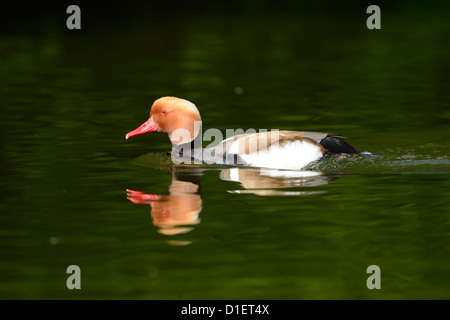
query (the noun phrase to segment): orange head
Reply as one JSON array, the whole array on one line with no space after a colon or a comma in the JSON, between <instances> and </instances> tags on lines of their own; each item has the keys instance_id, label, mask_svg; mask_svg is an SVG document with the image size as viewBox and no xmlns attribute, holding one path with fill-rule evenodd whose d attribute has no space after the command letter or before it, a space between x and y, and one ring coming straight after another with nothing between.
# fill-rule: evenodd
<instances>
[{"instance_id":1,"label":"orange head","mask_svg":"<svg viewBox=\"0 0 450 320\"><path fill-rule=\"evenodd\" d=\"M154 102L151 108L150 114L150 118L138 128L130 132L126 135L126 139L130 138L130 137L151 132L162 132L167 133L173 145L175 145L190 142L198 135L201 128L201 119L200 114L196 106L192 103L186 100L174 97L162 97Z\"/></svg>"}]
</instances>

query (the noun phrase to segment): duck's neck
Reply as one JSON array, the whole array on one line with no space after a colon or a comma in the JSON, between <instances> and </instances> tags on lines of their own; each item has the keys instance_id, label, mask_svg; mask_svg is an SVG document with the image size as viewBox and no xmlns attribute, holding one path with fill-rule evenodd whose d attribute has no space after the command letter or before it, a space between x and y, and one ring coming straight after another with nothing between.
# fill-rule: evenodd
<instances>
[{"instance_id":1,"label":"duck's neck","mask_svg":"<svg viewBox=\"0 0 450 320\"><path fill-rule=\"evenodd\" d=\"M173 145L183 145L192 141L196 139L201 134L202 130L202 120L194 120L186 117L181 119L175 120L171 125L171 130L162 130L167 133L172 144Z\"/></svg>"},{"instance_id":2,"label":"duck's neck","mask_svg":"<svg viewBox=\"0 0 450 320\"><path fill-rule=\"evenodd\" d=\"M172 157L177 157L189 159L194 160L200 160L201 162L203 149L202 146L202 127L200 122L195 138L190 141L172 145Z\"/></svg>"}]
</instances>

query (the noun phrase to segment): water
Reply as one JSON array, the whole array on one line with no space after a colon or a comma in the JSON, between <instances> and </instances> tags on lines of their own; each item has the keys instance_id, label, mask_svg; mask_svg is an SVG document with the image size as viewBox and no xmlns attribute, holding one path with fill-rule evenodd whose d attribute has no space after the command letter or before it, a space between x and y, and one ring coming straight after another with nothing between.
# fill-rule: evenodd
<instances>
[{"instance_id":1,"label":"water","mask_svg":"<svg viewBox=\"0 0 450 320\"><path fill-rule=\"evenodd\" d=\"M277 12L274 16L202 14L152 20L141 18L126 20L121 26L88 24L78 33L66 31L54 19L32 32L26 29L0 36L1 79L1 147L0 297L4 299L430 299L449 299L450 216L449 91L449 24L445 15L411 13L384 14L382 31L368 31L363 17ZM345 135L357 149L375 155L341 159L334 156L313 165L304 172L200 166L173 166L165 152L171 147L164 134L151 134L124 140L125 134L146 120L152 101L163 95L174 95L195 102L202 115L204 128L280 129L331 132ZM67 290L67 266L78 265L81 269L81 290ZM381 268L381 290L368 290L366 283L370 264Z\"/></svg>"}]
</instances>

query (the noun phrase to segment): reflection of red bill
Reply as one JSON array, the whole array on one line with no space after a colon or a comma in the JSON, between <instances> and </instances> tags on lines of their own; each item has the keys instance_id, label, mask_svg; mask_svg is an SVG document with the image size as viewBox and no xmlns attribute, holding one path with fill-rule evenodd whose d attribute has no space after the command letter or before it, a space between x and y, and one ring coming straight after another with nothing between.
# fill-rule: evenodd
<instances>
[{"instance_id":1,"label":"reflection of red bill","mask_svg":"<svg viewBox=\"0 0 450 320\"><path fill-rule=\"evenodd\" d=\"M127 199L134 203L139 204L150 204L155 201L159 200L160 196L155 194L148 194L140 191L130 190L132 189L127 189Z\"/></svg>"}]
</instances>

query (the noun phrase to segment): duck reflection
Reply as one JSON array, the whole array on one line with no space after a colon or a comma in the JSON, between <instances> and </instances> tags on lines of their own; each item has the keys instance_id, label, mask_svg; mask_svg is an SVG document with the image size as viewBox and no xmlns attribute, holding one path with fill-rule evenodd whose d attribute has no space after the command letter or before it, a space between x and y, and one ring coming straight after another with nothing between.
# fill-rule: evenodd
<instances>
[{"instance_id":1,"label":"duck reflection","mask_svg":"<svg viewBox=\"0 0 450 320\"><path fill-rule=\"evenodd\" d=\"M168 189L169 195L157 195L134 190L127 189L127 198L132 202L138 204L148 204L151 208L151 216L153 225L159 228L157 232L169 236L183 234L192 230L192 226L200 223L199 215L202 209L202 199L200 193L200 181L203 170L187 170L183 168L175 168L173 172L172 182ZM191 243L188 241L171 241L171 244L178 245L185 245Z\"/></svg>"},{"instance_id":2,"label":"duck reflection","mask_svg":"<svg viewBox=\"0 0 450 320\"><path fill-rule=\"evenodd\" d=\"M173 166L172 181L168 189L168 195L159 195L127 189L127 197L132 203L150 205L153 225L158 227L158 232L167 236L173 236L187 233L192 230L194 225L200 224L200 213L202 209L202 199L200 189L200 182L204 171L216 169L182 166ZM322 186L339 177L335 175L326 175L321 172L309 171L292 171L256 168L233 168L220 169L219 178L225 181L239 182L243 189L239 190L231 190L227 192L239 194L248 193L260 196L295 196L327 193L323 190L303 190L303 188ZM172 240L168 243L175 245L186 245L192 243L188 241ZM302 190L295 190L300 187Z\"/></svg>"}]
</instances>

